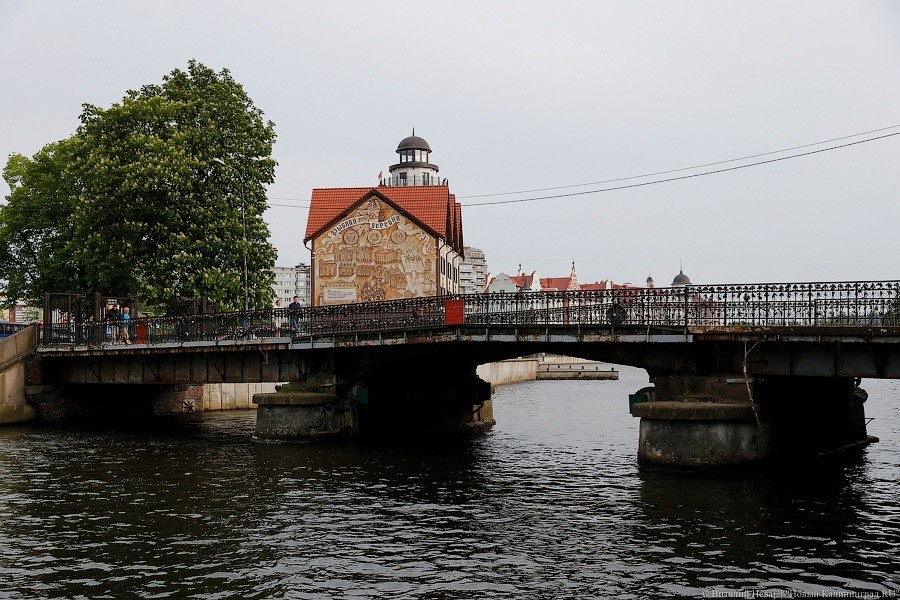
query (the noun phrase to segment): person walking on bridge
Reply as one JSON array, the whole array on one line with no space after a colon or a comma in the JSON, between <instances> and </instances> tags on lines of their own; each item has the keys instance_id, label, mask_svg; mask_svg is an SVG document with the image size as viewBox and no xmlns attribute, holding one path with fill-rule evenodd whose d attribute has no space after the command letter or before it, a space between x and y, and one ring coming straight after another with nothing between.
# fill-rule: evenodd
<instances>
[{"instance_id":1,"label":"person walking on bridge","mask_svg":"<svg viewBox=\"0 0 900 600\"><path fill-rule=\"evenodd\" d=\"M290 319L292 334L296 335L299 333L300 313L302 306L299 301L299 296L294 296L292 302L288 306L290 313Z\"/></svg>"},{"instance_id":2,"label":"person walking on bridge","mask_svg":"<svg viewBox=\"0 0 900 600\"><path fill-rule=\"evenodd\" d=\"M120 330L120 341L126 344L130 344L130 336L129 332L131 316L129 307L125 306L122 310L121 320L122 319Z\"/></svg>"},{"instance_id":3,"label":"person walking on bridge","mask_svg":"<svg viewBox=\"0 0 900 600\"><path fill-rule=\"evenodd\" d=\"M281 299L276 299L273 308L273 320L272 325L274 337L281 337L281 330L284 320L283 308Z\"/></svg>"},{"instance_id":4,"label":"person walking on bridge","mask_svg":"<svg viewBox=\"0 0 900 600\"><path fill-rule=\"evenodd\" d=\"M115 303L107 308L107 309L104 319L106 323L106 332L107 340L114 343L118 340L119 332L118 333L120 316L119 304Z\"/></svg>"}]
</instances>

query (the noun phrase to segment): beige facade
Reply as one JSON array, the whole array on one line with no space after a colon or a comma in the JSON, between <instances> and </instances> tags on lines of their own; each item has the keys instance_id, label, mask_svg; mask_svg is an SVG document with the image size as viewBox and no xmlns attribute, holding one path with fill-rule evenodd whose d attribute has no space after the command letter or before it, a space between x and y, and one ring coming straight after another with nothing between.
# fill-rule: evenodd
<instances>
[{"instance_id":1,"label":"beige facade","mask_svg":"<svg viewBox=\"0 0 900 600\"><path fill-rule=\"evenodd\" d=\"M340 220L314 238L313 246L314 284L314 305L322 305L399 299L437 295L437 260L459 260L447 255L445 249L438 250L438 239L418 223L378 196L373 195L343 216Z\"/></svg>"}]
</instances>

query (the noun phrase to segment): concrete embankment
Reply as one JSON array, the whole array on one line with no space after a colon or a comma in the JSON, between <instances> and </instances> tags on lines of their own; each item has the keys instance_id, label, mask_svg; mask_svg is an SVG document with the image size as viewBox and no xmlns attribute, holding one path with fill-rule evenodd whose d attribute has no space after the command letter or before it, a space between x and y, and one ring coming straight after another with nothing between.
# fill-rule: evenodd
<instances>
[{"instance_id":1,"label":"concrete embankment","mask_svg":"<svg viewBox=\"0 0 900 600\"><path fill-rule=\"evenodd\" d=\"M534 357L514 359L481 365L476 370L477 375L494 386L527 381L549 379L557 380L580 379L618 379L618 372L607 364L571 357L542 354Z\"/></svg>"},{"instance_id":2,"label":"concrete embankment","mask_svg":"<svg viewBox=\"0 0 900 600\"><path fill-rule=\"evenodd\" d=\"M198 410L212 411L223 410L257 409L257 405L252 402L254 394L275 393L277 384L271 383L226 383L224 384L207 384L203 385L202 406L197 406Z\"/></svg>"},{"instance_id":3,"label":"concrete embankment","mask_svg":"<svg viewBox=\"0 0 900 600\"><path fill-rule=\"evenodd\" d=\"M531 381L536 379L538 361L534 358L526 359L514 359L480 365L476 370L476 374L482 379L490 383L492 387L525 381Z\"/></svg>"},{"instance_id":4,"label":"concrete embankment","mask_svg":"<svg viewBox=\"0 0 900 600\"><path fill-rule=\"evenodd\" d=\"M581 362L553 363L544 362L538 364L537 375L537 380L571 380L575 379L596 380L618 380L618 371L602 363L585 361Z\"/></svg>"},{"instance_id":5,"label":"concrete embankment","mask_svg":"<svg viewBox=\"0 0 900 600\"><path fill-rule=\"evenodd\" d=\"M30 327L0 340L0 424L11 424L27 422L35 419L37 415L35 409L26 402L25 395L26 369L26 358L33 354L37 345L37 331L36 327Z\"/></svg>"}]
</instances>

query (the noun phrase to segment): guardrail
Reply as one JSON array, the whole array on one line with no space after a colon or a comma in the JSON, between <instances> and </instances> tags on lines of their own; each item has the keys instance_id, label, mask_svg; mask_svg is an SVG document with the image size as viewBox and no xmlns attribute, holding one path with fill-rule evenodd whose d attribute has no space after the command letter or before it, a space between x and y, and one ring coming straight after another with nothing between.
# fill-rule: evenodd
<instances>
[{"instance_id":1,"label":"guardrail","mask_svg":"<svg viewBox=\"0 0 900 600\"><path fill-rule=\"evenodd\" d=\"M121 321L96 322L68 318L65 314L45 314L41 345L99 345L124 342L123 329L129 343L156 344L242 340L277 337L308 338L338 334L414 331L448 325L519 326L571 325L620 327L653 326L685 328L719 326L779 327L840 327L900 326L900 281L863 282L688 286L673 288L629 288L595 291L507 293L458 295L292 309L277 309L169 317L150 317Z\"/></svg>"}]
</instances>

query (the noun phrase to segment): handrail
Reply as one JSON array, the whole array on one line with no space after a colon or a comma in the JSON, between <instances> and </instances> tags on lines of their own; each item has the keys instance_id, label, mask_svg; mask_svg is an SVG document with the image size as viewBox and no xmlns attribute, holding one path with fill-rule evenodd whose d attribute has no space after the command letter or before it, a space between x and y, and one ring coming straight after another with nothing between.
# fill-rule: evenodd
<instances>
[{"instance_id":1,"label":"handrail","mask_svg":"<svg viewBox=\"0 0 900 600\"><path fill-rule=\"evenodd\" d=\"M463 325L496 326L540 326L565 325L622 327L653 326L680 328L720 326L771 327L851 327L900 326L900 281L872 281L862 282L698 285L667 288L625 288L591 291L536 292L454 295L290 309L286 308L196 315L136 318L128 322L94 322L51 313L49 328L45 317L41 346L104 345L121 340L120 329L127 326L131 343L154 344L240 340L277 337L306 338L351 333L410 332L438 327L447 323L447 301L462 302Z\"/></svg>"}]
</instances>

